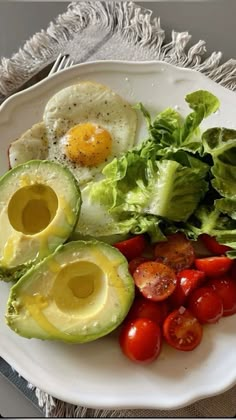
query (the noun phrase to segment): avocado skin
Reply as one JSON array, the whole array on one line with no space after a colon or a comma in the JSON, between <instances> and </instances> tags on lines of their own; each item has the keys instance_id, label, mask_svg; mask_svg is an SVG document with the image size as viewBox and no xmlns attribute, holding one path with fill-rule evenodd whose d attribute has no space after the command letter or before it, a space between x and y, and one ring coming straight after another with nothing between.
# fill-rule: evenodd
<instances>
[{"instance_id":1,"label":"avocado skin","mask_svg":"<svg viewBox=\"0 0 236 420\"><path fill-rule=\"evenodd\" d=\"M8 270L2 267L0 267L0 281L8 282L12 282L14 283L18 281L29 269L33 264L33 262L28 262L30 263L19 266L16 268L8 269Z\"/></svg>"},{"instance_id":2,"label":"avocado skin","mask_svg":"<svg viewBox=\"0 0 236 420\"><path fill-rule=\"evenodd\" d=\"M135 294L135 288L133 279L128 270L128 263L126 259L117 249L106 243L97 240L85 241L80 240L67 243L58 247L53 254L50 255L28 270L12 288L11 288L7 305L7 310L5 318L7 324L14 332L23 337L28 338L35 338L43 340L61 341L69 343L84 343L96 340L114 331L124 320L133 302ZM31 281L31 277L34 273L39 271L57 256L57 261L67 251L75 252L84 247L88 248L95 247L95 249L100 248L107 251L117 260L118 257L120 263L119 268L123 274L122 279L126 293L124 301L120 305L119 312L115 314L117 317L116 321L105 326L101 325L99 329L95 332L87 332L85 336L79 330L77 334L68 334L63 331L58 330L58 334L51 334L46 331L28 329L25 325L21 329L21 317L22 303L20 302L21 290L23 287L25 291L26 284ZM113 313L108 313L108 317L112 317Z\"/></svg>"},{"instance_id":3,"label":"avocado skin","mask_svg":"<svg viewBox=\"0 0 236 420\"><path fill-rule=\"evenodd\" d=\"M76 179L71 172L66 166L59 163L45 160L32 160L25 163L16 166L6 173L0 177L0 189L2 184L9 179L13 173L21 172L25 167L30 166L37 168L39 166L43 166L46 174L48 167L50 173L50 167L56 167L60 169L60 172L65 174L70 180L71 189L73 189L77 196L77 199L73 207L74 214L75 216L73 225L68 233L68 236L64 239L63 243L65 243L73 233L75 229L79 219L81 209L82 201L81 193L78 181ZM0 281L11 282L15 282L19 280L27 271L30 267L36 264L40 259L36 256L35 258L22 264L12 267L1 266L0 262ZM45 258L43 256L42 260ZM55 248L54 249L52 252L54 252Z\"/></svg>"}]
</instances>

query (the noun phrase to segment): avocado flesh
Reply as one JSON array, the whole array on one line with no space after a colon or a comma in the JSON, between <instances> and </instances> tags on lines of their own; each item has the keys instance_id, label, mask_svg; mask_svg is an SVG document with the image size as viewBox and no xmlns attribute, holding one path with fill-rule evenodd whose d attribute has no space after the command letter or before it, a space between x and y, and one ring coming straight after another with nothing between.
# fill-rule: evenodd
<instances>
[{"instance_id":1,"label":"avocado flesh","mask_svg":"<svg viewBox=\"0 0 236 420\"><path fill-rule=\"evenodd\" d=\"M34 160L17 166L5 174L0 180L0 224L1 228L0 243L0 279L7 280L14 280L24 273L26 268L50 254L60 245L66 241L71 234L78 220L81 204L81 196L77 182L69 170L62 165L54 162Z\"/></svg>"},{"instance_id":2,"label":"avocado flesh","mask_svg":"<svg viewBox=\"0 0 236 420\"><path fill-rule=\"evenodd\" d=\"M7 306L6 321L10 328L20 335L29 338L37 338L47 340L57 340L74 343L82 343L95 340L109 333L119 326L129 311L134 298L134 284L133 279L129 272L127 260L117 249L105 243L98 241L74 241L61 246L53 253L28 271L11 289Z\"/></svg>"}]
</instances>

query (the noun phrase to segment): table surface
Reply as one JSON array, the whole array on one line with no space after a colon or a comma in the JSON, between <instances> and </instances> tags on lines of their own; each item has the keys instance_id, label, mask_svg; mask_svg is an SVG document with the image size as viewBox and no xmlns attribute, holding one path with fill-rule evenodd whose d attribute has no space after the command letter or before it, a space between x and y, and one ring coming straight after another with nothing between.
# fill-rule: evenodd
<instances>
[{"instance_id":1,"label":"table surface","mask_svg":"<svg viewBox=\"0 0 236 420\"><path fill-rule=\"evenodd\" d=\"M182 1L167 1L143 2L136 2L143 6L152 10L156 16L160 16L162 26L166 31L167 37L170 37L172 28L176 31L187 31L192 34L192 44L200 39L206 40L207 45L207 49L209 53L215 51L222 51L224 61L232 58L236 58L236 45L235 41L236 29L235 25L236 7L236 0ZM63 13L66 9L68 2L25 2L17 1L15 2L0 2L0 57L9 57L24 45L25 41L36 32L47 28L49 22L54 19L58 14ZM10 383L0 375L0 414L5 417L40 417L40 411L30 402Z\"/></svg>"}]
</instances>

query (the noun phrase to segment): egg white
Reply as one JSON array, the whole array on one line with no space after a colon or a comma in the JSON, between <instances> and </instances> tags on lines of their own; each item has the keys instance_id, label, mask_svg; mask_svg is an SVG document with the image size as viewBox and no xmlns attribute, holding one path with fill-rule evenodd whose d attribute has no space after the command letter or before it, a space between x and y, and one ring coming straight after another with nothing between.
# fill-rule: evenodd
<instances>
[{"instance_id":1,"label":"egg white","mask_svg":"<svg viewBox=\"0 0 236 420\"><path fill-rule=\"evenodd\" d=\"M91 190L94 184L93 182L90 182L85 186L81 188L81 193L82 203L80 215L78 222L72 234L71 240L76 240L81 239L88 240L92 238L106 242L112 244L121 240L125 239L128 234L128 228L126 233L120 234L120 229L118 225L119 220L114 216L108 213L107 209L100 203L94 201L91 197Z\"/></svg>"},{"instance_id":2,"label":"egg white","mask_svg":"<svg viewBox=\"0 0 236 420\"><path fill-rule=\"evenodd\" d=\"M136 111L131 107L129 103L107 87L97 83L89 82L83 82L67 87L55 94L48 102L45 108L43 119L46 128L49 146L48 151L48 159L57 161L69 167L81 186L94 178L98 178L104 166L114 158L133 147L135 140L137 121ZM71 161L66 154L66 134L71 127L89 122L107 130L112 138L112 147L111 152L106 160L99 165L87 167Z\"/></svg>"},{"instance_id":3,"label":"egg white","mask_svg":"<svg viewBox=\"0 0 236 420\"><path fill-rule=\"evenodd\" d=\"M28 130L19 137L18 139L11 143L8 152L9 162L9 166L12 168L27 161L37 159L42 160L46 160L48 156L48 145L47 134L44 122L40 122L35 124Z\"/></svg>"}]
</instances>

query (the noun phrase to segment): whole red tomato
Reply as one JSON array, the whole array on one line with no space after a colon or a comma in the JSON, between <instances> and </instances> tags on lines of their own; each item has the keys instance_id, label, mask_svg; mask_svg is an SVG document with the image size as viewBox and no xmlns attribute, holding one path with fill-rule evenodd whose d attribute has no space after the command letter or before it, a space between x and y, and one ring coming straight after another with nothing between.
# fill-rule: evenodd
<instances>
[{"instance_id":1,"label":"whole red tomato","mask_svg":"<svg viewBox=\"0 0 236 420\"><path fill-rule=\"evenodd\" d=\"M208 287L202 287L193 291L189 299L188 304L189 309L198 320L202 323L214 323L218 321L222 317L223 313L223 304L222 300L218 295L212 288Z\"/></svg>"},{"instance_id":2,"label":"whole red tomato","mask_svg":"<svg viewBox=\"0 0 236 420\"><path fill-rule=\"evenodd\" d=\"M161 340L162 340L160 327L154 322L149 319L143 318L139 318L133 321L129 321L124 324L120 334L119 340L121 348L124 354L131 360L135 362L142 363L149 363L155 360L159 356L161 349Z\"/></svg>"},{"instance_id":3,"label":"whole red tomato","mask_svg":"<svg viewBox=\"0 0 236 420\"><path fill-rule=\"evenodd\" d=\"M236 313L236 281L229 276L224 276L216 278L210 280L209 282L209 286L213 288L214 291L218 294L221 299L223 303L223 316L227 316L232 315Z\"/></svg>"}]
</instances>

